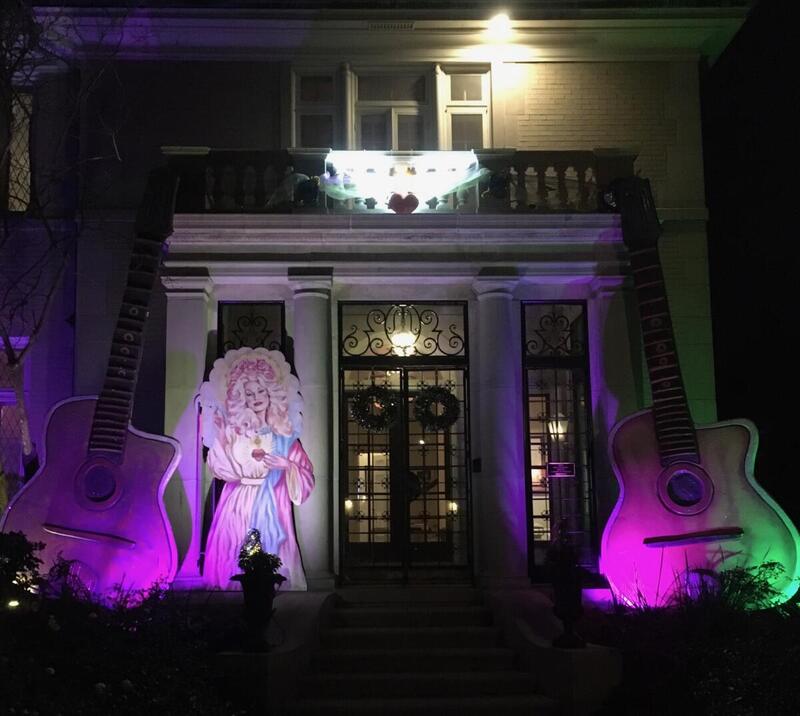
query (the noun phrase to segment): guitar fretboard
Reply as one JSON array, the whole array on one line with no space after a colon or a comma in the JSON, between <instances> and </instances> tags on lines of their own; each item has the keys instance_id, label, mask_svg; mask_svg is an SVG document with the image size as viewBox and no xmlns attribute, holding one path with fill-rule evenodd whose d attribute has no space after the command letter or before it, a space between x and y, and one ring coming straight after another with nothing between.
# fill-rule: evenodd
<instances>
[{"instance_id":1,"label":"guitar fretboard","mask_svg":"<svg viewBox=\"0 0 800 716\"><path fill-rule=\"evenodd\" d=\"M137 237L133 247L122 305L113 335L112 349L106 371L104 385L96 406L89 442L89 450L116 453L123 453L128 425L131 417L134 395L142 353L145 322L147 318L151 293L159 270L163 241Z\"/></svg>"},{"instance_id":2,"label":"guitar fretboard","mask_svg":"<svg viewBox=\"0 0 800 716\"><path fill-rule=\"evenodd\" d=\"M638 303L645 354L653 400L653 412L661 462L666 465L685 460L699 464L699 453L694 425L692 421L678 359L661 264L657 246L630 251L630 257Z\"/></svg>"}]
</instances>

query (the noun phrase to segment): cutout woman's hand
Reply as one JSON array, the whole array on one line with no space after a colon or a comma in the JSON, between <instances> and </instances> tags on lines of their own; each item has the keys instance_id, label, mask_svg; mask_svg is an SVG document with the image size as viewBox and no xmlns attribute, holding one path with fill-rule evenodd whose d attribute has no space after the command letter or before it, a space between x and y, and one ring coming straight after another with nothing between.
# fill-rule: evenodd
<instances>
[{"instance_id":1,"label":"cutout woman's hand","mask_svg":"<svg viewBox=\"0 0 800 716\"><path fill-rule=\"evenodd\" d=\"M275 469L287 469L290 465L289 461L284 457L272 454L267 454L262 457L261 460L270 470Z\"/></svg>"}]
</instances>

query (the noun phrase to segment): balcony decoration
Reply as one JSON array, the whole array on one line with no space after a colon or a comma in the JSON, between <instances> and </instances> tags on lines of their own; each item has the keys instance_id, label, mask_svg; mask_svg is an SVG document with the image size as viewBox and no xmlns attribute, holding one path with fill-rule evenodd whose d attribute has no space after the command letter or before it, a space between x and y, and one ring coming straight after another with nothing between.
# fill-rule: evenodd
<instances>
[{"instance_id":1,"label":"balcony decoration","mask_svg":"<svg viewBox=\"0 0 800 716\"><path fill-rule=\"evenodd\" d=\"M439 386L432 386L421 389L415 396L413 413L415 418L426 431L443 431L449 429L458 419L460 415L460 406L457 397L446 388Z\"/></svg>"},{"instance_id":2,"label":"balcony decoration","mask_svg":"<svg viewBox=\"0 0 800 716\"><path fill-rule=\"evenodd\" d=\"M412 213L423 203L434 208L438 205L438 198L476 186L489 173L487 169L481 168L473 151L386 152L380 151L337 151L329 152L325 161L326 171L320 178L320 190L332 199L341 201L352 200L362 201L368 206L373 205L383 207L400 214Z\"/></svg>"},{"instance_id":3,"label":"balcony decoration","mask_svg":"<svg viewBox=\"0 0 800 716\"><path fill-rule=\"evenodd\" d=\"M398 417L399 405L397 396L394 392L383 386L371 386L357 391L353 397L351 404L351 414L356 423L362 428L371 432L382 432L388 430L391 425L395 423Z\"/></svg>"}]
</instances>

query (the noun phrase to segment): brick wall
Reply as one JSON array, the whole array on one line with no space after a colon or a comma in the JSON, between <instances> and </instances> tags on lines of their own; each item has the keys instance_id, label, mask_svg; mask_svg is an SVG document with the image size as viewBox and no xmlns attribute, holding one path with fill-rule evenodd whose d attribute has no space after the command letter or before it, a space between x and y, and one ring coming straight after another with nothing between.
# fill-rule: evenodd
<instances>
[{"instance_id":1,"label":"brick wall","mask_svg":"<svg viewBox=\"0 0 800 716\"><path fill-rule=\"evenodd\" d=\"M692 63L643 62L639 63L538 63L516 66L511 70L515 75L505 108L505 145L528 149L591 149L599 147L636 148L639 153L636 169L651 179L659 206L690 207L704 206L698 82L696 66Z\"/></svg>"},{"instance_id":2,"label":"brick wall","mask_svg":"<svg viewBox=\"0 0 800 716\"><path fill-rule=\"evenodd\" d=\"M591 149L599 147L621 147L638 149L637 170L651 180L659 209L696 209L705 207L703 180L701 131L697 66L690 62L643 62L639 63L539 63L515 66L504 80L508 89L504 108L494 116L497 129L507 145L528 149ZM673 211L660 244L662 259L683 374L694 419L700 424L716 420L716 410L706 236L704 224L688 214L682 219L680 211ZM650 404L649 389L645 386L644 405Z\"/></svg>"}]
</instances>

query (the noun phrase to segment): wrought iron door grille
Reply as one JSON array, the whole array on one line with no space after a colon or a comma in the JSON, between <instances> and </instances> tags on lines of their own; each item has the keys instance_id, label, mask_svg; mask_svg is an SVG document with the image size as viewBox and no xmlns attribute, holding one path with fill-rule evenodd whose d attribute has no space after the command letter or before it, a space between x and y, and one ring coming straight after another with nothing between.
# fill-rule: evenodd
<instances>
[{"instance_id":1,"label":"wrought iron door grille","mask_svg":"<svg viewBox=\"0 0 800 716\"><path fill-rule=\"evenodd\" d=\"M591 458L591 433L588 404L588 357L585 350L585 312L583 304L553 304L531 303L523 305L523 341L528 480L529 558L532 576L540 577L547 549L558 528L565 528L578 552L583 566L596 570L595 518ZM558 467L548 474L548 465Z\"/></svg>"},{"instance_id":2,"label":"wrought iron door grille","mask_svg":"<svg viewBox=\"0 0 800 716\"><path fill-rule=\"evenodd\" d=\"M342 420L342 529L344 571L346 576L363 569L393 569L407 577L410 568L468 569L471 557L470 532L468 410L466 390L467 378L465 368L345 368L342 372L341 394ZM352 416L352 403L357 391L380 385L397 394L399 405L397 422L385 431L364 429ZM414 403L420 391L433 386L445 387L458 399L459 415L451 426L442 430L427 430L414 416Z\"/></svg>"},{"instance_id":3,"label":"wrought iron door grille","mask_svg":"<svg viewBox=\"0 0 800 716\"><path fill-rule=\"evenodd\" d=\"M389 303L377 304L344 302L340 304L340 316L341 334L340 354L342 358L392 358L467 358L466 303Z\"/></svg>"}]
</instances>

